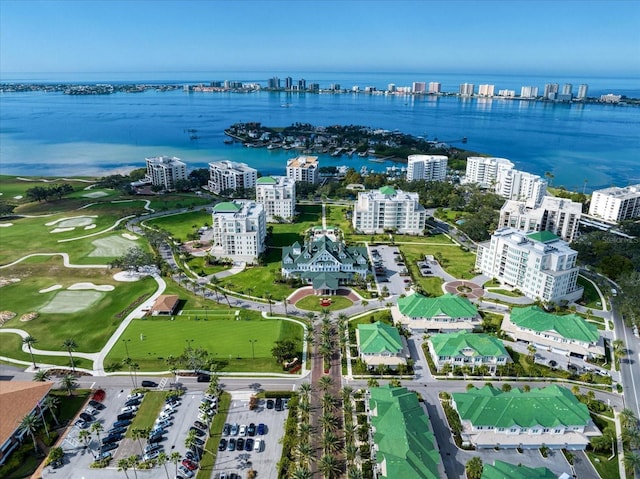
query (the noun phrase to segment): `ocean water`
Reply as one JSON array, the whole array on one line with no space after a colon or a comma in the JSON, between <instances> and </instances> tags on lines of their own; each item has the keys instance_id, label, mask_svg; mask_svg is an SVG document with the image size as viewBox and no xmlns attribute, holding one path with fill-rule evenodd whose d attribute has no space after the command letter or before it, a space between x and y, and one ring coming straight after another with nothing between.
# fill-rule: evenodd
<instances>
[{"instance_id":1,"label":"ocean water","mask_svg":"<svg viewBox=\"0 0 640 479\"><path fill-rule=\"evenodd\" d=\"M581 190L640 182L640 108L590 104L554 104L516 100L397 96L356 94L228 93L149 92L98 96L74 96L40 92L0 94L0 174L24 175L103 175L144 166L145 156L174 155L183 159L190 168L205 167L208 162L223 159L245 162L267 174L282 174L292 151L258 149L224 144L224 129L233 123L257 121L269 126L286 126L298 121L318 125L355 124L400 131L446 142L474 151L511 159L520 169L543 175L547 170L554 174L553 184ZM307 74L292 75L328 88L329 83L340 83L342 88L374 86L384 90L390 82L403 87L414 81L442 81L444 91L456 91L458 82L495 83L497 88L519 89L523 85L544 86L545 82L572 82L576 92L578 83L590 84L590 95L612 92L640 98L639 83L633 79L579 79L520 77L476 77L415 74ZM275 74L216 72L176 76L155 76L156 81L181 83L229 79L264 83ZM352 158L320 156L321 165L345 165L380 170L392 163L378 164L356 156ZM78 82L151 81L155 78L127 75L100 78L77 78ZM12 79L3 77L1 81L71 81L70 78L32 75ZM197 129L199 138L191 141L188 129ZM459 141L462 137L469 138L465 146Z\"/></svg>"}]
</instances>

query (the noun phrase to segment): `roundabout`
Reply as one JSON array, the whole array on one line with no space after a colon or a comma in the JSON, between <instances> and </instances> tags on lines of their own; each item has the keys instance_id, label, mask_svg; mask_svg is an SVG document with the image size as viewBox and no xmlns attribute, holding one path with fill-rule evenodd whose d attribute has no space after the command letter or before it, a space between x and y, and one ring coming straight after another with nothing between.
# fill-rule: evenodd
<instances>
[{"instance_id":1,"label":"roundabout","mask_svg":"<svg viewBox=\"0 0 640 479\"><path fill-rule=\"evenodd\" d=\"M448 293L466 297L471 300L477 299L481 298L484 294L484 289L479 285L475 283L469 281L461 280L456 280L444 284L444 290Z\"/></svg>"}]
</instances>

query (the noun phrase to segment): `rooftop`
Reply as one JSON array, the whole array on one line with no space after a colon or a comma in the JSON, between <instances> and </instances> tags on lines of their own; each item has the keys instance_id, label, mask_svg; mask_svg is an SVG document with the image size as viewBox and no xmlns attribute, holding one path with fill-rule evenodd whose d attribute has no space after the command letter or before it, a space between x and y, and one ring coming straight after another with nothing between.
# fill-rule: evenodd
<instances>
[{"instance_id":1,"label":"rooftop","mask_svg":"<svg viewBox=\"0 0 640 479\"><path fill-rule=\"evenodd\" d=\"M577 315L571 314L563 316L559 316L545 312L536 306L530 306L522 308L513 308L511 312L510 319L512 323L520 327L533 330L538 332L549 331L554 331L564 338L576 340L589 343L594 343L598 341L600 336L596 326L586 321L581 317Z\"/></svg>"},{"instance_id":2,"label":"rooftop","mask_svg":"<svg viewBox=\"0 0 640 479\"><path fill-rule=\"evenodd\" d=\"M270 176L264 176L262 177L261 177L256 180L257 184L261 184L265 185L272 184L277 184L278 182L276 179Z\"/></svg>"},{"instance_id":3,"label":"rooftop","mask_svg":"<svg viewBox=\"0 0 640 479\"><path fill-rule=\"evenodd\" d=\"M485 356L497 357L502 356L509 356L502 342L496 337L480 333L476 334L463 331L452 333L441 333L432 335L429 340L433 346L435 353L439 356L453 357L458 356L474 357Z\"/></svg>"},{"instance_id":4,"label":"rooftop","mask_svg":"<svg viewBox=\"0 0 640 479\"><path fill-rule=\"evenodd\" d=\"M237 213L242 209L242 205L235 202L221 202L216 205L213 209L213 213Z\"/></svg>"},{"instance_id":5,"label":"rooftop","mask_svg":"<svg viewBox=\"0 0 640 479\"><path fill-rule=\"evenodd\" d=\"M543 243L547 243L559 240L560 238L556 235L548 231L541 231L526 235L530 240L539 242Z\"/></svg>"},{"instance_id":6,"label":"rooftop","mask_svg":"<svg viewBox=\"0 0 640 479\"><path fill-rule=\"evenodd\" d=\"M478 314L477 308L466 298L451 294L446 294L442 296L433 298L428 298L420 294L416 293L406 297L398 299L398 306L399 310L403 315L416 318L421 317L427 318L438 317L463 318L476 317Z\"/></svg>"},{"instance_id":7,"label":"rooftop","mask_svg":"<svg viewBox=\"0 0 640 479\"><path fill-rule=\"evenodd\" d=\"M287 167L302 168L316 168L318 165L318 157L314 156L298 156L298 157L287 160Z\"/></svg>"},{"instance_id":8,"label":"rooftop","mask_svg":"<svg viewBox=\"0 0 640 479\"><path fill-rule=\"evenodd\" d=\"M498 460L495 460L493 465L486 463L483 464L483 473L480 479L557 479L557 476L551 471L545 467L533 468L525 466L521 464L517 465Z\"/></svg>"},{"instance_id":9,"label":"rooftop","mask_svg":"<svg viewBox=\"0 0 640 479\"><path fill-rule=\"evenodd\" d=\"M397 354L403 350L403 344L400 335L397 329L387 324L378 321L372 324L358 324L359 348L362 353L376 354L389 352L387 353Z\"/></svg>"},{"instance_id":10,"label":"rooftop","mask_svg":"<svg viewBox=\"0 0 640 479\"><path fill-rule=\"evenodd\" d=\"M43 399L54 385L51 381L42 382L22 381L0 381L0 411L2 411L2 420L0 420L0 445L5 443L18 427L23 417L32 412L37 405L39 401Z\"/></svg>"}]
</instances>

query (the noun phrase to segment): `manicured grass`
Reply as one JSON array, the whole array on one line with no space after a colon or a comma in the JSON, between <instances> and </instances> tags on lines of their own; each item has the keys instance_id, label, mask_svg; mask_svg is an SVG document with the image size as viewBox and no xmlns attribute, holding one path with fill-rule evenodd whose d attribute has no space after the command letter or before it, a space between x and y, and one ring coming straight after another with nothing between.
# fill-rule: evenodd
<instances>
[{"instance_id":1,"label":"manicured grass","mask_svg":"<svg viewBox=\"0 0 640 479\"><path fill-rule=\"evenodd\" d=\"M290 246L297 241L302 243L304 239L304 232L311 227L321 225L322 219L320 205L304 205L296 208L300 214L296 217L295 223L289 224L272 224L272 234L269 242L269 246L276 247L283 247Z\"/></svg>"},{"instance_id":2,"label":"manicured grass","mask_svg":"<svg viewBox=\"0 0 640 479\"><path fill-rule=\"evenodd\" d=\"M183 194L174 194L154 196L146 196L143 198L150 200L150 208L151 208L157 211L164 211L210 204L214 202L209 198L196 195L192 193L185 193Z\"/></svg>"},{"instance_id":3,"label":"manicured grass","mask_svg":"<svg viewBox=\"0 0 640 479\"><path fill-rule=\"evenodd\" d=\"M25 361L31 363L31 355L22 351L22 339L18 334L2 333L0 336L0 356L3 356ZM59 366L70 367L70 358L68 356L51 356L34 354L36 363L50 364ZM74 365L78 368L92 369L93 365L91 361L81 358L74 357ZM52 349L62 350L62 342ZM40 341L33 346L38 348L42 347Z\"/></svg>"},{"instance_id":4,"label":"manicured grass","mask_svg":"<svg viewBox=\"0 0 640 479\"><path fill-rule=\"evenodd\" d=\"M440 210L442 214L436 215L440 218L450 223L455 223L455 221L473 216L473 213L462 211L446 209Z\"/></svg>"},{"instance_id":5,"label":"manicured grass","mask_svg":"<svg viewBox=\"0 0 640 479\"><path fill-rule=\"evenodd\" d=\"M416 272L416 281L418 285L422 287L430 296L435 297L443 295L442 285L443 283L442 279L438 277L427 277L417 276L420 274Z\"/></svg>"},{"instance_id":6,"label":"manicured grass","mask_svg":"<svg viewBox=\"0 0 640 479\"><path fill-rule=\"evenodd\" d=\"M302 351L303 328L295 323L273 319L255 319L256 313L250 314L246 311L241 311L239 320L233 319L214 319L212 310L208 320L204 320L205 314L203 310L197 320L177 315L173 321L167 317L151 317L147 319L132 321L122 337L123 341L119 341L109 353L105 362L107 364L122 362L126 357L126 343L132 360L139 364L142 371L158 371L167 369L166 359L169 355L176 357L182 355L190 339L192 348L202 348L209 352L210 356L217 360L221 371L263 372L283 372L270 353L276 340L291 339L297 344L297 351ZM252 355L251 339L258 339L253 345L255 360Z\"/></svg>"},{"instance_id":7,"label":"manicured grass","mask_svg":"<svg viewBox=\"0 0 640 479\"><path fill-rule=\"evenodd\" d=\"M387 311L379 311L365 315L356 319L350 320L349 319L348 324L350 329L355 329L358 324L370 324L379 321L390 325L394 325L390 311L386 310Z\"/></svg>"},{"instance_id":8,"label":"manicured grass","mask_svg":"<svg viewBox=\"0 0 640 479\"><path fill-rule=\"evenodd\" d=\"M343 296L322 296L322 298L331 298L331 305L324 307L320 305L320 296L311 295L305 297L297 302L295 306L301 309L311 311L321 311L326 308L330 311L335 311L347 308L353 305L353 302L349 299Z\"/></svg>"},{"instance_id":9,"label":"manicured grass","mask_svg":"<svg viewBox=\"0 0 640 479\"><path fill-rule=\"evenodd\" d=\"M610 454L597 453L586 451L586 453L589 459L601 478L612 479L620 479L617 454L613 459L609 460Z\"/></svg>"},{"instance_id":10,"label":"manicured grass","mask_svg":"<svg viewBox=\"0 0 640 479\"><path fill-rule=\"evenodd\" d=\"M598 310L602 310L602 306L600 297L596 289L592 283L581 275L579 275L577 281L578 285L582 286L584 290L583 296L581 300L581 304L588 308Z\"/></svg>"},{"instance_id":11,"label":"manicured grass","mask_svg":"<svg viewBox=\"0 0 640 479\"><path fill-rule=\"evenodd\" d=\"M191 270L197 273L202 276L206 276L220 272L226 270L230 268L229 266L221 265L209 265L206 261L206 257L194 257L187 262Z\"/></svg>"},{"instance_id":12,"label":"manicured grass","mask_svg":"<svg viewBox=\"0 0 640 479\"><path fill-rule=\"evenodd\" d=\"M56 413L58 420L63 424L69 421L76 416L76 415L84 405L88 399L92 391L85 389L75 389L70 397L66 391L58 390L51 390L50 395L58 397L59 401L58 407Z\"/></svg>"},{"instance_id":13,"label":"manicured grass","mask_svg":"<svg viewBox=\"0 0 640 479\"><path fill-rule=\"evenodd\" d=\"M180 214L157 218L145 221L145 224L151 227L166 230L176 239L182 241L187 241L189 233L197 233L198 229L206 225L210 226L212 222L212 218L211 214L203 210L193 211Z\"/></svg>"},{"instance_id":14,"label":"manicured grass","mask_svg":"<svg viewBox=\"0 0 640 479\"><path fill-rule=\"evenodd\" d=\"M489 292L506 296L513 297L522 297L522 294L519 294L509 290L501 289L491 289L487 291Z\"/></svg>"},{"instance_id":15,"label":"manicured grass","mask_svg":"<svg viewBox=\"0 0 640 479\"><path fill-rule=\"evenodd\" d=\"M223 392L219 399L218 406L218 412L214 417L210 429L210 435L205 445L205 451L201 459L200 466L197 474L196 479L209 479L215 464L217 456L219 442L222 435L222 430L227 418L231 402L231 396L228 392Z\"/></svg>"},{"instance_id":16,"label":"manicured grass","mask_svg":"<svg viewBox=\"0 0 640 479\"><path fill-rule=\"evenodd\" d=\"M167 394L166 392L161 392L151 391L145 393L144 398L139 407L139 409L126 433L126 437L133 438L133 431L136 429L141 429L152 428L164 404ZM143 444L146 442L143 438Z\"/></svg>"},{"instance_id":17,"label":"manicured grass","mask_svg":"<svg viewBox=\"0 0 640 479\"><path fill-rule=\"evenodd\" d=\"M457 278L462 279L471 279L474 275L475 256L473 253L464 251L459 247L451 243L451 246L433 245L400 245L398 246L405 257L408 267L417 268L416 262L423 260L425 255L431 255L435 256L438 252L443 256L443 262L441 265L448 273Z\"/></svg>"}]
</instances>

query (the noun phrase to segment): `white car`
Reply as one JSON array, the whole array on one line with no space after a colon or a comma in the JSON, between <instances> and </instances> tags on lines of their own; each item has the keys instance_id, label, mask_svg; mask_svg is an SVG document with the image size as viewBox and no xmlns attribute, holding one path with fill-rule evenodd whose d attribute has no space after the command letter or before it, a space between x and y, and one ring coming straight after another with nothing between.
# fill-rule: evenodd
<instances>
[{"instance_id":1,"label":"white car","mask_svg":"<svg viewBox=\"0 0 640 479\"><path fill-rule=\"evenodd\" d=\"M133 413L137 412L138 408L138 406L130 405L132 406L127 406L122 408L121 411L121 413Z\"/></svg>"},{"instance_id":2,"label":"white car","mask_svg":"<svg viewBox=\"0 0 640 479\"><path fill-rule=\"evenodd\" d=\"M142 399L143 395L144 394L138 393L132 393L134 394L130 394L127 396L127 400L134 399Z\"/></svg>"},{"instance_id":3,"label":"white car","mask_svg":"<svg viewBox=\"0 0 640 479\"><path fill-rule=\"evenodd\" d=\"M247 426L243 424L243 425L240 426L239 431L239 435L242 436L246 436L247 430Z\"/></svg>"},{"instance_id":4,"label":"white car","mask_svg":"<svg viewBox=\"0 0 640 479\"><path fill-rule=\"evenodd\" d=\"M97 410L92 407L89 406L85 408L83 412L84 412L92 416L94 416L97 414Z\"/></svg>"},{"instance_id":5,"label":"white car","mask_svg":"<svg viewBox=\"0 0 640 479\"><path fill-rule=\"evenodd\" d=\"M156 451L151 452L144 455L143 458L144 461L147 461L155 459L159 456L161 452L160 450L156 450Z\"/></svg>"},{"instance_id":6,"label":"white car","mask_svg":"<svg viewBox=\"0 0 640 479\"><path fill-rule=\"evenodd\" d=\"M264 441L261 439L259 438L255 440L254 445L254 451L257 452L261 452L263 447Z\"/></svg>"},{"instance_id":7,"label":"white car","mask_svg":"<svg viewBox=\"0 0 640 479\"><path fill-rule=\"evenodd\" d=\"M192 471L191 471L183 465L182 465L178 468L179 474L187 478L191 478L194 476L194 472Z\"/></svg>"},{"instance_id":8,"label":"white car","mask_svg":"<svg viewBox=\"0 0 640 479\"><path fill-rule=\"evenodd\" d=\"M158 418L155 423L156 423L156 428L162 429L171 425L173 423L170 421L171 420Z\"/></svg>"}]
</instances>

